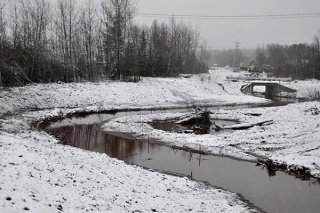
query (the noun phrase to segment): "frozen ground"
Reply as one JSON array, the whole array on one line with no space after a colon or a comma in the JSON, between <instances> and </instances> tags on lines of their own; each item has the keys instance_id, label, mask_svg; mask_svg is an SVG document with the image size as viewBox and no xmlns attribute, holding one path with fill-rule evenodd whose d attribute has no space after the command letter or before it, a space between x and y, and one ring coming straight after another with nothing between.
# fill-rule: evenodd
<instances>
[{"instance_id":1,"label":"frozen ground","mask_svg":"<svg viewBox=\"0 0 320 213\"><path fill-rule=\"evenodd\" d=\"M241 94L239 89L243 83L225 82L225 77L234 73L225 69L211 71L211 80L208 75L204 75L202 80L198 75L191 78L145 78L139 83L104 82L100 83L41 84L18 88L1 89L0 96L0 212L20 212L24 209L34 212L57 212L61 209L66 212L84 212L88 211L103 212L185 212L189 210L193 212L246 212L250 209L234 194L205 186L182 178L174 177L126 165L105 155L85 151L57 144L57 141L46 134L30 128L31 121L53 115L63 115L69 112L90 110L167 107L176 107L196 104L205 105L220 105L254 103L262 103L266 100ZM233 117L237 116L244 121L249 122L258 119L274 119L274 125L266 127L256 127L250 130L253 135L243 132L238 135L222 136L217 145L218 149L210 143L211 139L204 144L210 150L232 155L240 152L234 147L224 145L236 144L237 148L258 153L276 160L312 166L315 175L318 163L316 142L308 142L318 138L316 122L316 117L311 116L309 112L304 112L311 104L297 104L284 108L256 109L263 114L258 118L245 117L241 114L244 110L220 115ZM283 113L282 119L292 122L289 133L284 140L287 148L272 152L260 150L258 144L263 140L267 141L260 144L279 147L282 143L280 138L287 129L279 115L287 110L293 110L301 114L294 115L294 119L287 117ZM305 82L297 82L293 87L299 89L298 96L308 96L308 88L301 86ZM296 137L295 142L304 141L304 154L290 143L292 135ZM185 137L190 145L198 146L204 138L196 139ZM307 137L306 131L314 132ZM243 158L249 158L241 151ZM317 89L318 82L312 84ZM313 119L311 124L306 119ZM310 163L312 158L315 164ZM299 156L304 156L302 161Z\"/></svg>"}]
</instances>

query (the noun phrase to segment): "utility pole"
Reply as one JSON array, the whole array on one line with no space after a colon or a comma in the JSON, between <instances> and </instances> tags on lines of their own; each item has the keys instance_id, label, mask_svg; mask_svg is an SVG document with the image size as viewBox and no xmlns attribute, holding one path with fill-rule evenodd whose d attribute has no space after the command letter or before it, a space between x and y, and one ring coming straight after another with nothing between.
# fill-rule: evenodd
<instances>
[{"instance_id":1,"label":"utility pole","mask_svg":"<svg viewBox=\"0 0 320 213\"><path fill-rule=\"evenodd\" d=\"M234 56L233 67L234 71L238 71L239 69L240 52L240 43L238 40L233 44L235 44L234 51Z\"/></svg>"}]
</instances>

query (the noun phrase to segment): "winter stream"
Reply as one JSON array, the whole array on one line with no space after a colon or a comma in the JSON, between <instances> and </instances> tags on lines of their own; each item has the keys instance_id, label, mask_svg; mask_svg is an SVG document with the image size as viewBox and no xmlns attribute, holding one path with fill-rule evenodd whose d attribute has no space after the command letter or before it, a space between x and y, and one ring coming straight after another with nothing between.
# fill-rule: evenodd
<instances>
[{"instance_id":1,"label":"winter stream","mask_svg":"<svg viewBox=\"0 0 320 213\"><path fill-rule=\"evenodd\" d=\"M125 161L126 163L141 166L145 168L176 175L186 176L194 180L205 182L215 187L222 188L237 193L254 206L263 211L268 212L319 212L320 206L320 184L314 181L299 179L280 171L275 172L270 172L265 168L257 165L253 162L242 161L228 157L223 157L205 154L201 152L179 149L175 149L157 141L136 139L130 136L119 133L112 133L104 132L100 127L101 124L113 118L130 114L142 114L155 113L155 111L141 111L137 112L124 112L113 114L96 114L83 117L68 118L51 124L46 130L60 139L63 144L88 150L101 153L105 153L111 157ZM177 110L180 112L184 110Z\"/></svg>"}]
</instances>

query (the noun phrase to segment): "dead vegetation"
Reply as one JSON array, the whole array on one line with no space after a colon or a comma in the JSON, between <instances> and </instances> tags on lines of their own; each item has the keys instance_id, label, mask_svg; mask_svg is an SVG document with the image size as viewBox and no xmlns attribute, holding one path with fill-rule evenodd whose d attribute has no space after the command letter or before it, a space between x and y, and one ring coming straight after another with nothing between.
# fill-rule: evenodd
<instances>
[{"instance_id":1,"label":"dead vegetation","mask_svg":"<svg viewBox=\"0 0 320 213\"><path fill-rule=\"evenodd\" d=\"M320 109L316 106L310 108L304 111L307 113L311 113L311 115L319 115L320 113Z\"/></svg>"},{"instance_id":2,"label":"dead vegetation","mask_svg":"<svg viewBox=\"0 0 320 213\"><path fill-rule=\"evenodd\" d=\"M311 100L320 100L320 89L315 89L317 88L310 89L309 87L308 91L308 95Z\"/></svg>"}]
</instances>

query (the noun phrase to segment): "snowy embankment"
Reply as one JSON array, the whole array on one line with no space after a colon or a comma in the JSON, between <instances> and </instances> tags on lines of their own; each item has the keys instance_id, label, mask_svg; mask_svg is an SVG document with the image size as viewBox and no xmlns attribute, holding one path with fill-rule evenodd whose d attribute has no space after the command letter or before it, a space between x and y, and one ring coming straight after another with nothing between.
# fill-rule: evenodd
<instances>
[{"instance_id":1,"label":"snowy embankment","mask_svg":"<svg viewBox=\"0 0 320 213\"><path fill-rule=\"evenodd\" d=\"M155 212L247 212L251 209L235 194L190 181L185 178L176 177L145 170L141 168L127 165L120 161L110 158L104 154L92 153L82 150L58 144L58 141L47 134L36 130L30 127L32 121L49 116L62 115L70 112L94 110L157 107L178 107L192 104L215 105L235 104L264 102L265 100L244 95L239 92L238 83L223 87L225 76L231 71L221 70L214 73L210 81L206 78L203 82L197 75L190 79L178 78L157 79L145 78L141 83L123 83L119 82L85 83L33 85L19 88L0 90L0 212L20 212L26 210L33 212ZM44 111L36 112L27 112L34 109Z\"/></svg>"},{"instance_id":2,"label":"snowy embankment","mask_svg":"<svg viewBox=\"0 0 320 213\"><path fill-rule=\"evenodd\" d=\"M291 82L283 83L283 85L297 90L297 98L320 98L320 81L318 80L305 80L303 81L301 80Z\"/></svg>"},{"instance_id":3,"label":"snowy embankment","mask_svg":"<svg viewBox=\"0 0 320 213\"><path fill-rule=\"evenodd\" d=\"M0 182L0 212L21 212L26 209L35 212L123 212L217 212L244 212L248 209L243 202L239 200L235 194L203 185L184 178L175 177L145 170L141 168L127 165L123 162L112 159L105 155L93 153L69 147L58 145L56 140L42 133L31 133L25 131L18 134L1 133L0 138L1 143L0 168L1 175Z\"/></svg>"},{"instance_id":4,"label":"snowy embankment","mask_svg":"<svg viewBox=\"0 0 320 213\"><path fill-rule=\"evenodd\" d=\"M114 82L88 83L50 84L37 84L24 87L12 88L0 91L0 114L11 113L15 113L21 110L63 108L89 108L90 106L94 109L109 109L113 108L120 109L126 108L153 107L178 107L195 104L212 105L259 103L267 102L266 100L242 94L239 89L243 83L234 83L225 81L225 76L232 74L231 70L220 70L212 71L211 78L209 81L209 75L203 75L203 82L199 76L193 76L189 78L144 78L142 82L136 83Z\"/></svg>"}]
</instances>

